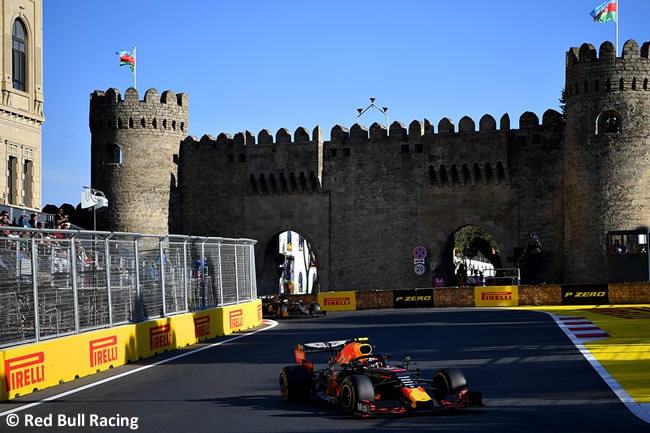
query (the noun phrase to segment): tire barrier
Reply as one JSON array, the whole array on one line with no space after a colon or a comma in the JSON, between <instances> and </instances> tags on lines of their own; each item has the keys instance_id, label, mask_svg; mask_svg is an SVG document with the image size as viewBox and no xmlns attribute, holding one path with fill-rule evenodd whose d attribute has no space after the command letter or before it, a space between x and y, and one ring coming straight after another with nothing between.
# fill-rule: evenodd
<instances>
[{"instance_id":1,"label":"tire barrier","mask_svg":"<svg viewBox=\"0 0 650 433\"><path fill-rule=\"evenodd\" d=\"M262 319L261 300L254 301L191 313L182 314L135 324L131 324L74 335L11 348L0 351L0 401L6 400L101 371L169 351L184 347L208 339L261 325Z\"/></svg>"}]
</instances>

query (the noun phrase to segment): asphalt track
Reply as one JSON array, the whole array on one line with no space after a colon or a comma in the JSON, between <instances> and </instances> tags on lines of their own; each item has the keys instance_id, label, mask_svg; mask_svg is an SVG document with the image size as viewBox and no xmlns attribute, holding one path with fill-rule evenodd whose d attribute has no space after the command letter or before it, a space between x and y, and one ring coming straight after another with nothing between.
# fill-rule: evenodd
<instances>
[{"instance_id":1,"label":"asphalt track","mask_svg":"<svg viewBox=\"0 0 650 433\"><path fill-rule=\"evenodd\" d=\"M446 432L649 432L650 425L637 417L624 405L550 315L540 312L511 309L416 309L412 310L384 310L332 313L323 318L288 320L273 328L231 341L232 335L139 363L132 364L0 404L0 432L41 432L132 431L127 427L89 427L90 417L137 417L137 432L343 432L354 431L405 432L421 431ZM461 411L443 411L427 416L361 419L343 416L333 408L308 403L287 405L280 400L277 383L280 368L293 363L292 345L298 342L332 340L367 335L380 352L390 352L395 361L411 355L424 376L431 376L436 369L453 366L463 369L472 389L483 392L487 407ZM48 402L22 409L27 404L128 372L133 373ZM56 427L59 415L75 419L76 415L85 417L86 427ZM26 417L41 417L46 420L51 413L54 427L25 427ZM19 426L7 427L8 415L19 421Z\"/></svg>"}]
</instances>

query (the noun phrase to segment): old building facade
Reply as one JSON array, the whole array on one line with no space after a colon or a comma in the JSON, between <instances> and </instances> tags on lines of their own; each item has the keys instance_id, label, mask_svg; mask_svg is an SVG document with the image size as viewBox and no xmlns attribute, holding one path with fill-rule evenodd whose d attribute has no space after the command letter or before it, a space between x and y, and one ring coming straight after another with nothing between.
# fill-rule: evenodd
<instances>
[{"instance_id":1,"label":"old building facade","mask_svg":"<svg viewBox=\"0 0 650 433\"><path fill-rule=\"evenodd\" d=\"M2 96L0 103L0 156L4 161L0 169L0 203L36 209L41 208L41 131L44 120L43 109L43 82L42 49L43 43L42 14L42 0L0 0L0 8L2 15L0 21L0 67L2 74L0 81Z\"/></svg>"},{"instance_id":2,"label":"old building facade","mask_svg":"<svg viewBox=\"0 0 650 433\"><path fill-rule=\"evenodd\" d=\"M301 233L314 249L321 290L371 289L431 286L431 269L437 267L450 276L454 233L465 226L478 226L488 231L499 243L498 259L502 266L512 266L534 232L544 245L539 279L546 281L587 282L605 281L605 231L650 226L649 189L650 131L649 44L627 41L621 57L614 56L612 43L602 43L599 52L589 43L567 52L566 83L567 96L566 117L551 109L540 118L529 111L519 117L519 129L511 129L508 114L496 118L486 114L477 122L465 116L456 125L446 117L434 125L431 121L393 122L387 130L383 125L334 127L325 141L321 128L271 131L263 130L256 136L247 131L239 134L182 138L187 127L187 97L168 91L159 100L157 91L150 89L141 102L135 89L128 89L123 100L117 89L91 95L92 186L106 192L111 205L103 227L114 230L181 233L254 238L259 241L256 250L258 285L262 292L277 285L277 234L290 230ZM414 272L413 248L420 245L428 248L427 271L422 277Z\"/></svg>"}]
</instances>

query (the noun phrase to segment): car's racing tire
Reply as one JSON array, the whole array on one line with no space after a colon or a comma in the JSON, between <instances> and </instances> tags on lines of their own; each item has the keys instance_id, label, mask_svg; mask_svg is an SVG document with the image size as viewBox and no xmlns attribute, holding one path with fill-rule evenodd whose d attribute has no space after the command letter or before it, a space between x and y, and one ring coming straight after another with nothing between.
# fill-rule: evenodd
<instances>
[{"instance_id":1,"label":"car's racing tire","mask_svg":"<svg viewBox=\"0 0 650 433\"><path fill-rule=\"evenodd\" d=\"M312 374L307 368L301 365L285 366L281 371L279 378L280 392L283 401L297 401L307 398L311 390L312 380Z\"/></svg>"},{"instance_id":2,"label":"car's racing tire","mask_svg":"<svg viewBox=\"0 0 650 433\"><path fill-rule=\"evenodd\" d=\"M461 371L455 368L446 368L448 369L439 370L434 374L433 379L434 397L439 404L449 396L454 396L467 388L467 380Z\"/></svg>"},{"instance_id":3,"label":"car's racing tire","mask_svg":"<svg viewBox=\"0 0 650 433\"><path fill-rule=\"evenodd\" d=\"M311 315L315 315L320 313L321 311L321 307L319 303L315 302L312 302L309 308Z\"/></svg>"},{"instance_id":4,"label":"car's racing tire","mask_svg":"<svg viewBox=\"0 0 650 433\"><path fill-rule=\"evenodd\" d=\"M363 400L368 400L374 403L375 393L374 388L369 377L362 375L352 375L345 378L342 383L339 395L339 403L342 409L345 414L353 414L357 409L357 404Z\"/></svg>"}]
</instances>

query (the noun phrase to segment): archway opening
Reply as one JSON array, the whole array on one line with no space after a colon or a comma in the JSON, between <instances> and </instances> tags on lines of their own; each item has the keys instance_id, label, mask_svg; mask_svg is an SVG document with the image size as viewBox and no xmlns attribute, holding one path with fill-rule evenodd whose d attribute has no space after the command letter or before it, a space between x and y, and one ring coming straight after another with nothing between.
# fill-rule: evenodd
<instances>
[{"instance_id":1,"label":"archway opening","mask_svg":"<svg viewBox=\"0 0 650 433\"><path fill-rule=\"evenodd\" d=\"M280 293L289 294L309 294L318 292L318 271L315 251L308 239L299 232L290 230L276 234L270 239L265 252L262 274L258 280L258 295L271 295Z\"/></svg>"},{"instance_id":2,"label":"archway opening","mask_svg":"<svg viewBox=\"0 0 650 433\"><path fill-rule=\"evenodd\" d=\"M490 232L479 226L469 225L461 228L451 234L447 240L440 269L433 271L440 274L444 277L447 286L483 285L495 274L494 270L502 267L502 261L497 241Z\"/></svg>"}]
</instances>

